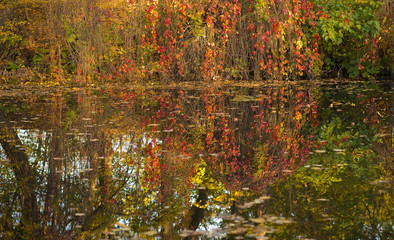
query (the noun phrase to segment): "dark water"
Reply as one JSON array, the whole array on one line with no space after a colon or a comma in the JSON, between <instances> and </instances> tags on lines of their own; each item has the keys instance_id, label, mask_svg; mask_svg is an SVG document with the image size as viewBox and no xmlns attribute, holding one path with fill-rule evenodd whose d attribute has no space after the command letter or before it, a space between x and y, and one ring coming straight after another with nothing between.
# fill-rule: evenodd
<instances>
[{"instance_id":1,"label":"dark water","mask_svg":"<svg viewBox=\"0 0 394 240\"><path fill-rule=\"evenodd\" d=\"M184 85L164 88L96 87L67 89L62 88L3 91L0 97L0 238L9 239L299 239L389 239L394 235L392 132L392 90L390 85L383 83L332 82L280 85Z\"/></svg>"}]
</instances>

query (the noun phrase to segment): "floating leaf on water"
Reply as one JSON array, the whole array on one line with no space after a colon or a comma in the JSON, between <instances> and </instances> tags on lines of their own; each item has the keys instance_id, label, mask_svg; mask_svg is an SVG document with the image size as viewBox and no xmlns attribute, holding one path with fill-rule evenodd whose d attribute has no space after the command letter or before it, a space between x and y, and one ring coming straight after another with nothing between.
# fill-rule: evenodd
<instances>
[{"instance_id":1,"label":"floating leaf on water","mask_svg":"<svg viewBox=\"0 0 394 240\"><path fill-rule=\"evenodd\" d=\"M221 117L225 116L225 113L219 112L217 113L212 113L212 115L220 116Z\"/></svg>"},{"instance_id":2,"label":"floating leaf on water","mask_svg":"<svg viewBox=\"0 0 394 240\"><path fill-rule=\"evenodd\" d=\"M255 98L255 97L247 95L239 95L235 96L232 100L231 98L231 101L242 102L254 101L258 101L259 100Z\"/></svg>"},{"instance_id":3,"label":"floating leaf on water","mask_svg":"<svg viewBox=\"0 0 394 240\"><path fill-rule=\"evenodd\" d=\"M346 150L342 149L333 149L334 152L344 152Z\"/></svg>"},{"instance_id":4,"label":"floating leaf on water","mask_svg":"<svg viewBox=\"0 0 394 240\"><path fill-rule=\"evenodd\" d=\"M326 202L330 200L324 198L320 198L316 200L319 201Z\"/></svg>"},{"instance_id":5,"label":"floating leaf on water","mask_svg":"<svg viewBox=\"0 0 394 240\"><path fill-rule=\"evenodd\" d=\"M266 222L266 219L264 218L251 218L250 220L255 223L259 223L258 224Z\"/></svg>"},{"instance_id":6,"label":"floating leaf on water","mask_svg":"<svg viewBox=\"0 0 394 240\"><path fill-rule=\"evenodd\" d=\"M264 202L264 200L259 198L260 199L255 199L253 202L256 204L260 204Z\"/></svg>"},{"instance_id":7,"label":"floating leaf on water","mask_svg":"<svg viewBox=\"0 0 394 240\"><path fill-rule=\"evenodd\" d=\"M278 217L273 215L267 214L263 215L264 218L266 218L266 220L272 222L277 220L278 218Z\"/></svg>"},{"instance_id":8,"label":"floating leaf on water","mask_svg":"<svg viewBox=\"0 0 394 240\"><path fill-rule=\"evenodd\" d=\"M198 99L201 97L195 96L190 95L185 98L194 99Z\"/></svg>"},{"instance_id":9,"label":"floating leaf on water","mask_svg":"<svg viewBox=\"0 0 394 240\"><path fill-rule=\"evenodd\" d=\"M190 157L192 156L188 156L186 155L180 154L179 156L178 154L178 157L184 160L192 158Z\"/></svg>"},{"instance_id":10,"label":"floating leaf on water","mask_svg":"<svg viewBox=\"0 0 394 240\"><path fill-rule=\"evenodd\" d=\"M325 153L327 151L325 150L315 150L316 153Z\"/></svg>"},{"instance_id":11,"label":"floating leaf on water","mask_svg":"<svg viewBox=\"0 0 394 240\"><path fill-rule=\"evenodd\" d=\"M243 204L245 205L238 205L238 208L243 209L247 209L252 207L255 203L253 202L249 202L247 203Z\"/></svg>"},{"instance_id":12,"label":"floating leaf on water","mask_svg":"<svg viewBox=\"0 0 394 240\"><path fill-rule=\"evenodd\" d=\"M231 231L231 234L242 234L246 232L247 230L248 229L243 227L239 227Z\"/></svg>"},{"instance_id":13,"label":"floating leaf on water","mask_svg":"<svg viewBox=\"0 0 394 240\"><path fill-rule=\"evenodd\" d=\"M389 134L383 134L379 133L374 136L380 138L385 136Z\"/></svg>"},{"instance_id":14,"label":"floating leaf on water","mask_svg":"<svg viewBox=\"0 0 394 240\"><path fill-rule=\"evenodd\" d=\"M387 181L389 180L377 180L379 181L374 181L369 184L376 185L381 185L389 182Z\"/></svg>"},{"instance_id":15,"label":"floating leaf on water","mask_svg":"<svg viewBox=\"0 0 394 240\"><path fill-rule=\"evenodd\" d=\"M274 221L274 223L279 224L288 224L293 223L293 221L289 219L283 219L285 218L281 219L278 219Z\"/></svg>"},{"instance_id":16,"label":"floating leaf on water","mask_svg":"<svg viewBox=\"0 0 394 240\"><path fill-rule=\"evenodd\" d=\"M268 240L269 238L270 237L264 236L256 236L256 240Z\"/></svg>"},{"instance_id":17,"label":"floating leaf on water","mask_svg":"<svg viewBox=\"0 0 394 240\"><path fill-rule=\"evenodd\" d=\"M115 232L111 231L106 231L101 234L110 235L115 235Z\"/></svg>"},{"instance_id":18,"label":"floating leaf on water","mask_svg":"<svg viewBox=\"0 0 394 240\"><path fill-rule=\"evenodd\" d=\"M310 169L317 170L323 170L323 168L319 167L313 167Z\"/></svg>"},{"instance_id":19,"label":"floating leaf on water","mask_svg":"<svg viewBox=\"0 0 394 240\"><path fill-rule=\"evenodd\" d=\"M259 197L259 199L263 200L267 200L271 198L270 196L264 196L266 195Z\"/></svg>"},{"instance_id":20,"label":"floating leaf on water","mask_svg":"<svg viewBox=\"0 0 394 240\"><path fill-rule=\"evenodd\" d=\"M185 238L191 236L196 235L196 232L191 230L183 230L185 231L181 231L179 235L180 237Z\"/></svg>"},{"instance_id":21,"label":"floating leaf on water","mask_svg":"<svg viewBox=\"0 0 394 240\"><path fill-rule=\"evenodd\" d=\"M256 226L254 224L246 223L242 225L245 227L248 228L253 228Z\"/></svg>"},{"instance_id":22,"label":"floating leaf on water","mask_svg":"<svg viewBox=\"0 0 394 240\"><path fill-rule=\"evenodd\" d=\"M220 218L224 220L232 220L232 215L226 214L221 214L217 216L219 217L217 218Z\"/></svg>"},{"instance_id":23,"label":"floating leaf on water","mask_svg":"<svg viewBox=\"0 0 394 240\"><path fill-rule=\"evenodd\" d=\"M144 232L143 235L149 236L153 236L157 234L157 231L153 230L149 230L151 231Z\"/></svg>"},{"instance_id":24,"label":"floating leaf on water","mask_svg":"<svg viewBox=\"0 0 394 240\"><path fill-rule=\"evenodd\" d=\"M232 227L237 226L233 223L229 223L228 226L228 227Z\"/></svg>"},{"instance_id":25,"label":"floating leaf on water","mask_svg":"<svg viewBox=\"0 0 394 240\"><path fill-rule=\"evenodd\" d=\"M247 234L246 237L249 238L255 238L258 236L255 234Z\"/></svg>"}]
</instances>

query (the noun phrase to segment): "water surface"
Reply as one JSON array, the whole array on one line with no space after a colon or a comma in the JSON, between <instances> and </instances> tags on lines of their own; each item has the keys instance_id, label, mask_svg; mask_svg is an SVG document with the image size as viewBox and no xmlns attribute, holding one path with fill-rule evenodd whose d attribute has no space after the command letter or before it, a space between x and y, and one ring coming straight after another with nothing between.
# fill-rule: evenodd
<instances>
[{"instance_id":1,"label":"water surface","mask_svg":"<svg viewBox=\"0 0 394 240\"><path fill-rule=\"evenodd\" d=\"M393 221L392 90L390 85L378 83L328 81L321 83L254 85L199 85L185 84L181 86L140 88L105 86L77 87L73 89L58 87L47 89L33 88L26 91L3 91L0 100L0 223L0 237L7 239L23 238L30 239L223 239L389 239L394 233Z\"/></svg>"}]
</instances>

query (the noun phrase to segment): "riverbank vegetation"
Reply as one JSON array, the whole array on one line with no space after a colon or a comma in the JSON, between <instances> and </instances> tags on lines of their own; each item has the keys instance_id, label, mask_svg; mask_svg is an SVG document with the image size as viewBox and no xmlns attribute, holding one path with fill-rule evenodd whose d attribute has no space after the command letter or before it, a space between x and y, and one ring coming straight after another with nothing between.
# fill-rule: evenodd
<instances>
[{"instance_id":1,"label":"riverbank vegetation","mask_svg":"<svg viewBox=\"0 0 394 240\"><path fill-rule=\"evenodd\" d=\"M313 0L143 0L82 0L78 1L62 0L0 0L0 82L13 83L32 81L43 83L54 82L61 83L136 82L140 83L153 82L159 83L202 80L210 82L224 80L285 80L314 79L321 77L369 78L378 75L389 75L392 70L393 51L392 46L393 26L393 16L389 14L393 9L392 1L368 0L337 0L333 1Z\"/></svg>"}]
</instances>

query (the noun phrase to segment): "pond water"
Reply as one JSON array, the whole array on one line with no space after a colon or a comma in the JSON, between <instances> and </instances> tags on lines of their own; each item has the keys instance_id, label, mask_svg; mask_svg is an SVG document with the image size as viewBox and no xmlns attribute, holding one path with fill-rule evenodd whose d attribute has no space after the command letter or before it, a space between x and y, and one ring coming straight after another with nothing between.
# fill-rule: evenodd
<instances>
[{"instance_id":1,"label":"pond water","mask_svg":"<svg viewBox=\"0 0 394 240\"><path fill-rule=\"evenodd\" d=\"M392 86L386 83L327 81L318 83L257 85L253 84L194 85L185 83L180 86L140 88L108 86L96 86L68 88L56 87L46 89L34 88L14 90L0 90L0 238L9 239L283 239L390 239L394 233L393 168L392 147L393 131Z\"/></svg>"}]
</instances>

